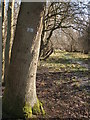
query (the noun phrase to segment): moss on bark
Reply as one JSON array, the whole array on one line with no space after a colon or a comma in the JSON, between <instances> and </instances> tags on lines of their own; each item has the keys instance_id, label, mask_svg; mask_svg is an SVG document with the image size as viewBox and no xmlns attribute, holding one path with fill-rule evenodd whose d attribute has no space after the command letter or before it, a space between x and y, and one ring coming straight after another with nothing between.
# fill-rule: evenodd
<instances>
[{"instance_id":1,"label":"moss on bark","mask_svg":"<svg viewBox=\"0 0 90 120\"><path fill-rule=\"evenodd\" d=\"M45 112L43 108L42 104L38 99L36 104L35 102L35 104L32 108L28 103L25 103L25 107L24 105L23 110L25 118L32 118L33 115L39 115L40 114L45 115Z\"/></svg>"},{"instance_id":2,"label":"moss on bark","mask_svg":"<svg viewBox=\"0 0 90 120\"><path fill-rule=\"evenodd\" d=\"M38 115L36 114L41 114L45 115L45 112L43 108L42 104L38 99L37 102L32 109L32 113Z\"/></svg>"},{"instance_id":3,"label":"moss on bark","mask_svg":"<svg viewBox=\"0 0 90 120\"><path fill-rule=\"evenodd\" d=\"M31 118L32 116L32 110L31 106L27 103L26 102L23 108L24 117L27 118Z\"/></svg>"}]
</instances>

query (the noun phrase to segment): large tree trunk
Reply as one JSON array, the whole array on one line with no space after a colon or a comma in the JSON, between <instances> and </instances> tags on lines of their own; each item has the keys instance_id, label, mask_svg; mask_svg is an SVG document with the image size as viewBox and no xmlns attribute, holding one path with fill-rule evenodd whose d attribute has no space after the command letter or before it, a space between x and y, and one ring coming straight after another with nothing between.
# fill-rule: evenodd
<instances>
[{"instance_id":1,"label":"large tree trunk","mask_svg":"<svg viewBox=\"0 0 90 120\"><path fill-rule=\"evenodd\" d=\"M29 118L30 117L32 112L32 108L35 113L36 109L37 106L38 108L38 101L36 93L36 75L38 58L39 54L41 33L42 29L42 22L41 13L43 9L43 3L30 3L32 2L26 3L25 2L21 4L21 7L17 23L16 31L13 45L12 49L11 62L9 68L8 77L6 81L6 86L3 101L3 113L5 113L9 115L7 116L8 118L10 114L10 118L12 117L17 118L24 117L24 112L25 114L25 116ZM3 114L3 117L5 117L5 114ZM34 108L35 108L35 110L33 109Z\"/></svg>"}]
</instances>

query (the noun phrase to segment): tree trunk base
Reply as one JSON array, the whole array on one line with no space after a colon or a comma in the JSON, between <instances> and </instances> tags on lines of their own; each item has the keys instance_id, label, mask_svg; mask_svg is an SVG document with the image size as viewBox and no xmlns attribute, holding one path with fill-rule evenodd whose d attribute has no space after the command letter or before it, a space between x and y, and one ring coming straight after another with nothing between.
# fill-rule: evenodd
<instances>
[{"instance_id":1,"label":"tree trunk base","mask_svg":"<svg viewBox=\"0 0 90 120\"><path fill-rule=\"evenodd\" d=\"M23 110L19 109L21 110L17 109L17 106L16 108L14 104L14 108L15 107L14 111L10 110L9 107L10 106L5 106L6 110L3 110L3 115L2 120L7 119L24 119L33 118L37 116L35 115L43 115L44 116L45 115L45 111L44 111L42 103L37 99L37 104L36 102L32 108L28 102L26 102L23 108ZM19 114L16 114L17 113Z\"/></svg>"},{"instance_id":2,"label":"tree trunk base","mask_svg":"<svg viewBox=\"0 0 90 120\"><path fill-rule=\"evenodd\" d=\"M23 109L25 119L26 118L32 118L33 115L39 115L40 114L45 115L45 112L43 108L42 104L38 99L36 104L34 104L33 108L31 107L30 106L28 103L26 103Z\"/></svg>"}]
</instances>

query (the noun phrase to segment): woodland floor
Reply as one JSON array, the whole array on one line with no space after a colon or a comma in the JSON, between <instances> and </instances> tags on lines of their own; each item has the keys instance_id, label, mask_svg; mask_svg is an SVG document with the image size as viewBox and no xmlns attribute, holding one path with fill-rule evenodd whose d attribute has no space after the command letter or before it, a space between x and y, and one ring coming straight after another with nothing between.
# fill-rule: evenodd
<instances>
[{"instance_id":1,"label":"woodland floor","mask_svg":"<svg viewBox=\"0 0 90 120\"><path fill-rule=\"evenodd\" d=\"M39 99L43 104L44 109L46 113L46 115L44 116L37 116L37 118L36 120L44 118L47 120L52 118L56 120L57 119L72 118L72 120L74 120L74 118L81 120L89 120L90 118L90 104L89 106L90 100L90 80L89 82L90 76L90 64L89 62L90 58L88 54L85 54L77 52L67 52L58 50L54 50L56 51L45 61L41 61L38 65L37 78L37 94Z\"/></svg>"},{"instance_id":2,"label":"woodland floor","mask_svg":"<svg viewBox=\"0 0 90 120\"><path fill-rule=\"evenodd\" d=\"M89 72L90 74L89 68L90 70L89 60L90 58L88 54L85 54L77 52L66 52L58 50L57 50L45 61L41 61L38 66L37 77L37 92L39 100L41 100L41 101L43 104L46 114L46 115L43 117L48 119L50 118L54 118L54 119L58 118L59 119L66 118L70 118L74 119L74 118L82 120L89 119L90 119L90 104L89 106L90 100L90 83L89 79L90 77ZM42 117L43 116L38 116L38 118Z\"/></svg>"}]
</instances>

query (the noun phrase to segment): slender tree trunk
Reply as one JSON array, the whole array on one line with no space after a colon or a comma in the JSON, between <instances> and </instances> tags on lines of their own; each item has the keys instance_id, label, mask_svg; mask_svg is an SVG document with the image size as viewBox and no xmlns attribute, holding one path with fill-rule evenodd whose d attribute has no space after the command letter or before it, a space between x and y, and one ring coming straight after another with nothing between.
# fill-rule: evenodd
<instances>
[{"instance_id":1,"label":"slender tree trunk","mask_svg":"<svg viewBox=\"0 0 90 120\"><path fill-rule=\"evenodd\" d=\"M2 9L0 5L0 88L1 88L2 84L2 80L1 82L2 78L2 32L1 34L2 30ZM0 119L2 119L2 98L1 95L2 97L2 93L1 89L0 90Z\"/></svg>"},{"instance_id":2,"label":"slender tree trunk","mask_svg":"<svg viewBox=\"0 0 90 120\"><path fill-rule=\"evenodd\" d=\"M11 32L11 2L9 2L7 16L7 37L5 47L5 65L4 70L5 68L4 72L5 70L4 77L4 85L7 78L8 73L9 61L9 52L10 46Z\"/></svg>"},{"instance_id":3,"label":"slender tree trunk","mask_svg":"<svg viewBox=\"0 0 90 120\"><path fill-rule=\"evenodd\" d=\"M4 17L4 2L2 2L2 23L3 25Z\"/></svg>"},{"instance_id":4,"label":"slender tree trunk","mask_svg":"<svg viewBox=\"0 0 90 120\"><path fill-rule=\"evenodd\" d=\"M5 0L2 2L2 46L3 44L2 55L3 60L2 69L2 80L4 83L4 72L5 58Z\"/></svg>"},{"instance_id":5,"label":"slender tree trunk","mask_svg":"<svg viewBox=\"0 0 90 120\"><path fill-rule=\"evenodd\" d=\"M11 52L13 43L14 35L14 21L15 23L14 17L15 13L14 12L14 8L15 0L12 0L11 9L12 7L11 14L11 37L10 42L9 55L9 62L10 64Z\"/></svg>"},{"instance_id":6,"label":"slender tree trunk","mask_svg":"<svg viewBox=\"0 0 90 120\"><path fill-rule=\"evenodd\" d=\"M42 20L41 13L43 9L43 3L30 3L32 2L26 3L25 2L21 4L21 7L18 19L17 24L14 41L13 44L11 58L11 62L9 66L9 68L8 77L6 81L6 86L3 101L3 113L5 113L9 115L7 116L8 118L10 114L10 117L18 118L22 117L21 118L25 115L28 118L30 118L32 112L36 112L36 107L38 108L38 101L36 91L36 77L37 65L39 53L40 45L40 41L42 29ZM3 117L5 117L5 114L3 114ZM43 108L40 105L39 106L39 107ZM39 111L37 112L40 112L40 108Z\"/></svg>"}]
</instances>

